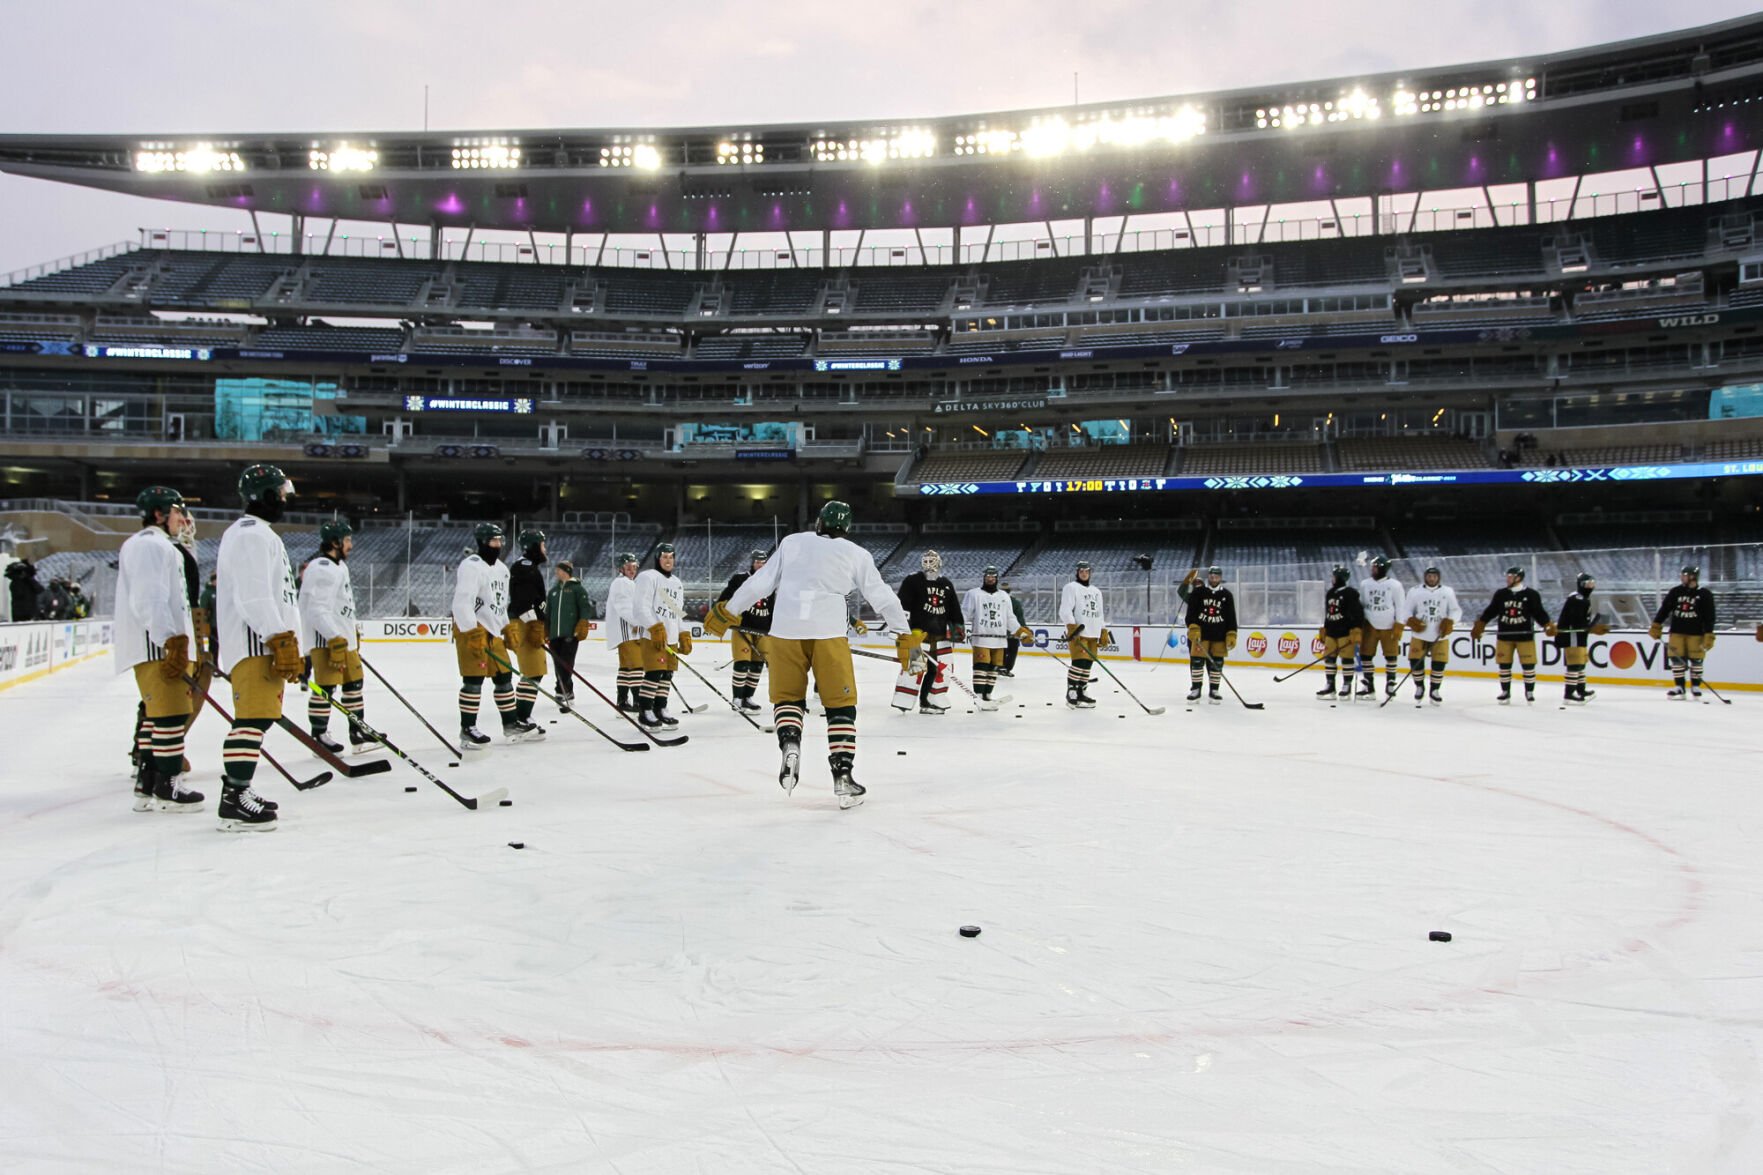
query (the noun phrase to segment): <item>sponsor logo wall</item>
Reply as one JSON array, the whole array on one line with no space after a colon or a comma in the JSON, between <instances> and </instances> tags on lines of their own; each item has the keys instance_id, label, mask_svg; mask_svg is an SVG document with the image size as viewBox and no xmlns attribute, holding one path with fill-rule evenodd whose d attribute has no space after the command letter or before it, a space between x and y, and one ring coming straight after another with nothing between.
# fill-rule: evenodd
<instances>
[{"instance_id":1,"label":"sponsor logo wall","mask_svg":"<svg viewBox=\"0 0 1763 1175\"><path fill-rule=\"evenodd\" d=\"M108 620L0 624L0 685L42 674L109 648L112 642L112 623Z\"/></svg>"}]
</instances>

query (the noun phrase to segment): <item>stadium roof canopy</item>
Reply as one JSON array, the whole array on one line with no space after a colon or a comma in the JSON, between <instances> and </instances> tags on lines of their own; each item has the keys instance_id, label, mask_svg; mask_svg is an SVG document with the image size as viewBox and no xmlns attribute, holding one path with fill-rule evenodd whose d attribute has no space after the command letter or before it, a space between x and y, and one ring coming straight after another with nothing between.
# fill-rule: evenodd
<instances>
[{"instance_id":1,"label":"stadium roof canopy","mask_svg":"<svg viewBox=\"0 0 1763 1175\"><path fill-rule=\"evenodd\" d=\"M1663 35L1546 56L1227 92L931 119L657 129L511 130L500 132L0 136L0 169L13 174L184 202L306 217L562 233L736 233L981 225L1367 197L1402 191L1474 188L1717 158L1763 143L1763 15Z\"/></svg>"}]
</instances>

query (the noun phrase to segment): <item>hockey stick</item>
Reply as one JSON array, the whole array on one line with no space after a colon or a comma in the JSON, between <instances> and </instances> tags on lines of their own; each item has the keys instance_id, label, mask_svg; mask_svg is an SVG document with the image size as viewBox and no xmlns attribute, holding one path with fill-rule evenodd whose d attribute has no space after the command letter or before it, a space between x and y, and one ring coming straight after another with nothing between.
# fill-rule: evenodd
<instances>
[{"instance_id":1,"label":"hockey stick","mask_svg":"<svg viewBox=\"0 0 1763 1175\"><path fill-rule=\"evenodd\" d=\"M1264 703L1250 703L1245 700L1224 672L1221 665L1219 672L1220 677L1245 709L1258 711L1266 709Z\"/></svg>"},{"instance_id":2,"label":"hockey stick","mask_svg":"<svg viewBox=\"0 0 1763 1175\"><path fill-rule=\"evenodd\" d=\"M721 693L708 679L686 660L682 657L677 661L680 665L686 668L720 699L738 714L759 733L769 733L748 712L735 705L731 700Z\"/></svg>"},{"instance_id":3,"label":"hockey stick","mask_svg":"<svg viewBox=\"0 0 1763 1175\"><path fill-rule=\"evenodd\" d=\"M672 738L663 738L656 735L634 719L601 691L588 679L572 668L571 672L573 676L629 723L657 745L667 747L682 745L688 741L689 736L683 734Z\"/></svg>"},{"instance_id":4,"label":"hockey stick","mask_svg":"<svg viewBox=\"0 0 1763 1175\"><path fill-rule=\"evenodd\" d=\"M415 716L455 759L460 758L461 750L448 741L400 692L363 656L360 661L388 691Z\"/></svg>"},{"instance_id":5,"label":"hockey stick","mask_svg":"<svg viewBox=\"0 0 1763 1175\"><path fill-rule=\"evenodd\" d=\"M1285 674L1276 676L1272 679L1273 683L1277 684L1290 679L1324 661L1328 655L1324 654L1318 656L1315 660L1297 669Z\"/></svg>"},{"instance_id":6,"label":"hockey stick","mask_svg":"<svg viewBox=\"0 0 1763 1175\"><path fill-rule=\"evenodd\" d=\"M573 708L565 708L565 712L622 750L630 752L647 752L650 748L649 743L631 743L618 739L584 717ZM494 663L507 672L514 673L514 667L497 657L493 651L486 647L484 654L487 660ZM534 687L537 692L562 708L562 704L555 695L539 686L535 682Z\"/></svg>"},{"instance_id":7,"label":"hockey stick","mask_svg":"<svg viewBox=\"0 0 1763 1175\"><path fill-rule=\"evenodd\" d=\"M692 705L673 682L669 681L669 686L678 697L680 702L686 713L691 714L700 714L706 712L708 708L707 704ZM675 648L669 648L669 652L673 652L677 659L681 656Z\"/></svg>"},{"instance_id":8,"label":"hockey stick","mask_svg":"<svg viewBox=\"0 0 1763 1175\"><path fill-rule=\"evenodd\" d=\"M1107 674L1123 692L1144 710L1149 715L1160 715L1166 712L1166 707L1160 706L1154 707L1148 706L1131 691L1120 678L1109 669L1105 661L1097 657L1095 664Z\"/></svg>"},{"instance_id":9,"label":"hockey stick","mask_svg":"<svg viewBox=\"0 0 1763 1175\"><path fill-rule=\"evenodd\" d=\"M1710 683L1703 681L1700 685L1724 704L1729 705L1733 704L1731 700L1726 698L1717 691Z\"/></svg>"},{"instance_id":10,"label":"hockey stick","mask_svg":"<svg viewBox=\"0 0 1763 1175\"><path fill-rule=\"evenodd\" d=\"M1386 696L1379 704L1378 708L1383 708L1392 702L1412 675L1413 671L1410 667L1398 681L1394 690L1386 691Z\"/></svg>"},{"instance_id":11,"label":"hockey stick","mask_svg":"<svg viewBox=\"0 0 1763 1175\"><path fill-rule=\"evenodd\" d=\"M853 656L868 658L898 664L898 657L852 646L850 650ZM736 629L746 635L770 636L770 633L756 633L743 629ZM886 630L882 629L878 633L884 636ZM876 633L879 631L872 628L871 633Z\"/></svg>"},{"instance_id":12,"label":"hockey stick","mask_svg":"<svg viewBox=\"0 0 1763 1175\"><path fill-rule=\"evenodd\" d=\"M330 771L321 772L309 780L303 781L296 778L269 753L260 749L260 755L275 770L285 778L299 791L312 790L329 782L334 777ZM205 698L209 706L231 725L235 722L231 715L215 701L205 688L187 674L183 674L183 679Z\"/></svg>"},{"instance_id":13,"label":"hockey stick","mask_svg":"<svg viewBox=\"0 0 1763 1175\"><path fill-rule=\"evenodd\" d=\"M409 756L363 719L349 710L335 697L315 682L308 682L308 689L343 714L353 729L377 742L402 760L414 770L469 810L477 810L480 805L495 804L507 795L506 788L496 788L477 797L469 797L460 794Z\"/></svg>"},{"instance_id":14,"label":"hockey stick","mask_svg":"<svg viewBox=\"0 0 1763 1175\"><path fill-rule=\"evenodd\" d=\"M283 715L275 720L276 724L284 730L335 771L347 778L358 778L390 771L390 760L381 759L363 763L350 763L342 759L307 732ZM230 683L231 677L216 666L215 674Z\"/></svg>"}]
</instances>

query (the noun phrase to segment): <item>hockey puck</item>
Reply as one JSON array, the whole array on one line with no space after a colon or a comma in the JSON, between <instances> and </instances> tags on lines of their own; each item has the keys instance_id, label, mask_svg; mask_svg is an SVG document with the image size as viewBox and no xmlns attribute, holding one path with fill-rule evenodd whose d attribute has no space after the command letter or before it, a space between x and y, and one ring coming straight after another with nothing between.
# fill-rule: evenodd
<instances>
[{"instance_id":1,"label":"hockey puck","mask_svg":"<svg viewBox=\"0 0 1763 1175\"><path fill-rule=\"evenodd\" d=\"M1435 930L1428 933L1429 940L1435 942L1448 942L1452 941L1452 936L1450 932Z\"/></svg>"},{"instance_id":2,"label":"hockey puck","mask_svg":"<svg viewBox=\"0 0 1763 1175\"><path fill-rule=\"evenodd\" d=\"M962 937L971 938L977 937L981 932L981 928L975 925L964 925L959 928L959 933Z\"/></svg>"},{"instance_id":3,"label":"hockey puck","mask_svg":"<svg viewBox=\"0 0 1763 1175\"><path fill-rule=\"evenodd\" d=\"M460 764L456 761L450 761L447 765L451 768L457 768Z\"/></svg>"},{"instance_id":4,"label":"hockey puck","mask_svg":"<svg viewBox=\"0 0 1763 1175\"><path fill-rule=\"evenodd\" d=\"M509 847L518 850L526 848L524 842L508 842Z\"/></svg>"},{"instance_id":5,"label":"hockey puck","mask_svg":"<svg viewBox=\"0 0 1763 1175\"><path fill-rule=\"evenodd\" d=\"M512 799L503 799L499 801L499 806L512 806Z\"/></svg>"},{"instance_id":6,"label":"hockey puck","mask_svg":"<svg viewBox=\"0 0 1763 1175\"><path fill-rule=\"evenodd\" d=\"M417 787L413 786L406 786L403 790L407 793L413 793L417 791Z\"/></svg>"},{"instance_id":7,"label":"hockey puck","mask_svg":"<svg viewBox=\"0 0 1763 1175\"><path fill-rule=\"evenodd\" d=\"M902 749L896 752L898 756L903 756L907 755L907 751Z\"/></svg>"}]
</instances>

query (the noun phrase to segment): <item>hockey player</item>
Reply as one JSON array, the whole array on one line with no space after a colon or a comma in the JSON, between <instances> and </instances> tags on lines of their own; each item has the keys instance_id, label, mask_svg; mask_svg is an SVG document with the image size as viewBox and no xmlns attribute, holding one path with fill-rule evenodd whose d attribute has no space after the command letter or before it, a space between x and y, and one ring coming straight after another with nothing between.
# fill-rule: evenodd
<instances>
[{"instance_id":1,"label":"hockey player","mask_svg":"<svg viewBox=\"0 0 1763 1175\"><path fill-rule=\"evenodd\" d=\"M663 543L657 547L653 565L635 577L632 610L634 625L643 632L642 648L644 677L638 703L640 724L651 727L677 727L680 723L666 709L673 675L677 670L679 655L689 655L692 649L691 633L680 623L684 613L684 589L682 581L674 573L677 552L671 544Z\"/></svg>"},{"instance_id":2,"label":"hockey player","mask_svg":"<svg viewBox=\"0 0 1763 1175\"><path fill-rule=\"evenodd\" d=\"M902 674L896 685L894 707L909 710L915 692L921 714L943 714L948 710L943 698L947 691L947 668L941 659L952 651L951 643L965 639L961 606L952 581L942 574L940 553L928 549L921 555L921 569L903 579L898 597L908 616L911 628L921 634L928 662L921 680L914 681L909 674Z\"/></svg>"},{"instance_id":3,"label":"hockey player","mask_svg":"<svg viewBox=\"0 0 1763 1175\"><path fill-rule=\"evenodd\" d=\"M769 630L774 600L768 597L754 603L745 613L742 626L748 632L736 631L729 636L733 663L732 694L736 705L743 711L758 712L764 708L753 700L765 666L763 637L759 635ZM749 568L732 576L717 601L726 603L747 579L766 563L768 555L762 548L751 551Z\"/></svg>"},{"instance_id":4,"label":"hockey player","mask_svg":"<svg viewBox=\"0 0 1763 1175\"><path fill-rule=\"evenodd\" d=\"M543 733L543 728L531 723L531 717L538 695L538 687L547 670L546 650L548 637L545 619L547 587L542 569L547 557L547 535L537 527L520 530L517 540L522 555L509 564L509 608L511 639L507 642L515 655L519 676L516 686L515 717Z\"/></svg>"},{"instance_id":5,"label":"hockey player","mask_svg":"<svg viewBox=\"0 0 1763 1175\"><path fill-rule=\"evenodd\" d=\"M169 532L183 501L178 490L152 485L136 495L143 528L124 542L118 553L114 633L117 673L132 672L141 701L141 715L137 720L134 786L134 811L200 811L205 796L185 785L184 736L193 707L191 691L183 676L194 669L192 648L196 637L187 590L184 561Z\"/></svg>"},{"instance_id":6,"label":"hockey player","mask_svg":"<svg viewBox=\"0 0 1763 1175\"><path fill-rule=\"evenodd\" d=\"M1515 653L1522 666L1526 702L1535 702L1536 656L1535 628L1541 624L1548 636L1555 636L1555 626L1546 615L1538 592L1524 585L1525 571L1521 566L1507 568L1505 586L1497 591L1472 627L1472 639L1479 642L1489 621L1496 620L1496 657L1500 683L1499 704L1509 704L1511 700L1512 661Z\"/></svg>"},{"instance_id":7,"label":"hockey player","mask_svg":"<svg viewBox=\"0 0 1763 1175\"><path fill-rule=\"evenodd\" d=\"M1233 594L1222 585L1222 569L1215 565L1207 569L1204 584L1191 588L1186 614L1187 633L1190 646L1190 702L1200 699L1203 673L1209 680L1208 701L1214 705L1222 702L1220 688L1225 657L1235 646L1237 638L1237 621Z\"/></svg>"},{"instance_id":8,"label":"hockey player","mask_svg":"<svg viewBox=\"0 0 1763 1175\"><path fill-rule=\"evenodd\" d=\"M1112 643L1112 638L1105 626L1103 599L1099 588L1091 584L1092 566L1088 561L1079 561L1075 566L1073 579L1063 584L1058 619L1064 624L1070 660L1067 675L1066 703L1070 709L1092 709L1097 703L1085 691L1101 645Z\"/></svg>"},{"instance_id":9,"label":"hockey player","mask_svg":"<svg viewBox=\"0 0 1763 1175\"><path fill-rule=\"evenodd\" d=\"M259 463L244 470L237 483L245 512L223 534L216 565L216 633L221 653L220 667L231 679L234 722L223 744L225 779L218 813L221 829L229 831L264 830L275 827L277 810L251 788L266 730L282 717L285 684L299 681L305 669L299 634L301 623L293 572L284 544L271 525L280 520L295 489L281 468Z\"/></svg>"},{"instance_id":10,"label":"hockey player","mask_svg":"<svg viewBox=\"0 0 1763 1175\"><path fill-rule=\"evenodd\" d=\"M1716 614L1712 593L1699 585L1700 566L1686 565L1681 570L1679 583L1666 593L1648 633L1655 641L1666 635L1667 655L1675 685L1666 695L1671 698L1700 697L1705 655L1714 646Z\"/></svg>"},{"instance_id":11,"label":"hockey player","mask_svg":"<svg viewBox=\"0 0 1763 1175\"><path fill-rule=\"evenodd\" d=\"M1385 674L1385 695L1393 695L1397 688L1397 663L1401 650L1401 634L1406 613L1404 585L1389 575L1391 560L1380 554L1370 562L1370 575L1360 582L1359 591L1365 615L1361 647L1361 679L1359 695L1363 697L1375 694L1373 658L1381 647Z\"/></svg>"},{"instance_id":12,"label":"hockey player","mask_svg":"<svg viewBox=\"0 0 1763 1175\"><path fill-rule=\"evenodd\" d=\"M561 712L568 713L573 705L574 691L574 667L579 644L589 634L591 602L585 588L576 577L573 563L561 559L555 566L555 582L545 601L547 645L555 664L556 696Z\"/></svg>"},{"instance_id":13,"label":"hockey player","mask_svg":"<svg viewBox=\"0 0 1763 1175\"><path fill-rule=\"evenodd\" d=\"M999 568L989 565L984 569L981 586L969 590L962 602L962 611L968 622L968 633L973 649L973 688L979 710L996 711L1003 700L993 698L996 677L1002 668L1008 640L1014 636L1020 638L1021 625L1016 622L1010 597L999 588Z\"/></svg>"},{"instance_id":14,"label":"hockey player","mask_svg":"<svg viewBox=\"0 0 1763 1175\"><path fill-rule=\"evenodd\" d=\"M911 629L899 600L882 579L869 552L845 537L854 519L850 505L830 500L820 510L814 531L787 535L768 561L725 602L714 603L704 625L713 636L740 625L745 608L770 595L778 602L766 642L776 735L781 753L779 783L788 794L799 781L800 747L810 672L826 712L830 768L840 809L861 805L867 790L853 779L858 695L847 631L846 596L858 590L883 621L897 632L896 648L903 670L916 660L923 635Z\"/></svg>"},{"instance_id":15,"label":"hockey player","mask_svg":"<svg viewBox=\"0 0 1763 1175\"><path fill-rule=\"evenodd\" d=\"M640 562L635 554L624 552L615 557L615 572L609 584L606 606L606 641L617 657L617 707L628 713L639 713L644 679L642 642L645 636L634 617L635 584Z\"/></svg>"},{"instance_id":16,"label":"hockey player","mask_svg":"<svg viewBox=\"0 0 1763 1175\"><path fill-rule=\"evenodd\" d=\"M505 738L510 742L538 741L546 737L543 728L518 718L508 640L517 633L507 614L509 570L501 558L506 535L500 525L487 522L476 525L473 535L476 550L459 563L451 609L457 665L463 682L459 695L461 747L467 751L484 751L492 741L476 726L484 678L492 679L493 694Z\"/></svg>"},{"instance_id":17,"label":"hockey player","mask_svg":"<svg viewBox=\"0 0 1763 1175\"><path fill-rule=\"evenodd\" d=\"M1410 633L1408 654L1416 704L1426 695L1433 705L1442 705L1442 685L1445 669L1449 659L1450 637L1463 612L1453 588L1442 585L1442 576L1438 566L1429 566L1423 571L1423 584L1405 596L1406 626ZM1430 659L1430 694L1428 690L1428 659Z\"/></svg>"},{"instance_id":18,"label":"hockey player","mask_svg":"<svg viewBox=\"0 0 1763 1175\"><path fill-rule=\"evenodd\" d=\"M1324 646L1323 658L1326 674L1326 685L1316 693L1319 698L1330 700L1336 698L1337 663L1344 658L1351 660L1359 656L1365 618L1359 591L1350 584L1351 574L1346 566L1337 565L1332 571L1332 586L1325 592L1323 628L1318 635ZM1344 696L1351 700L1353 689L1353 673L1350 666L1342 676Z\"/></svg>"},{"instance_id":19,"label":"hockey player","mask_svg":"<svg viewBox=\"0 0 1763 1175\"><path fill-rule=\"evenodd\" d=\"M331 695L341 685L340 704L356 721L364 718L364 673L360 655L360 638L347 559L352 548L352 527L341 519L324 522L319 529L320 553L308 563L298 588L299 610L302 623L302 643L311 662L311 681ZM327 734L332 707L323 697L308 691L308 721L313 736L334 753L343 753L343 745ZM350 747L357 752L368 750L375 745L354 722L350 722Z\"/></svg>"},{"instance_id":20,"label":"hockey player","mask_svg":"<svg viewBox=\"0 0 1763 1175\"><path fill-rule=\"evenodd\" d=\"M1564 702L1585 705L1596 693L1586 688L1586 667L1589 656L1589 639L1591 635L1604 635L1610 631L1609 624L1592 608L1591 597L1596 587L1595 576L1582 572L1577 579L1575 592L1566 598L1556 621L1555 644L1562 653L1564 670Z\"/></svg>"}]
</instances>

